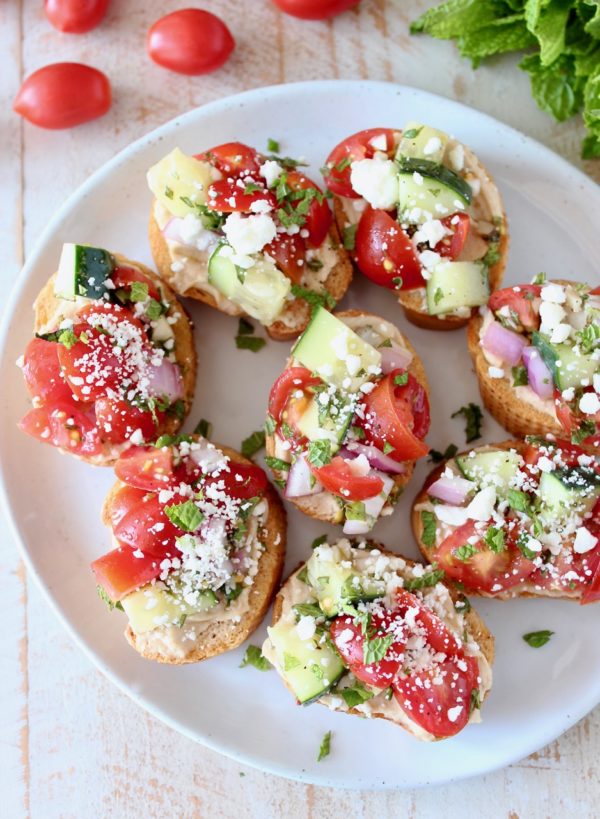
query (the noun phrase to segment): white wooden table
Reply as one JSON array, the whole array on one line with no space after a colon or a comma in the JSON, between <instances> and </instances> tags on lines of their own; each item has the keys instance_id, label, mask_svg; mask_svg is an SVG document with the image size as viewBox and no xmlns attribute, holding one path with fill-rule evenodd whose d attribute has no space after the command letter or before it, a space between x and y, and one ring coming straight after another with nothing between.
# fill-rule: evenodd
<instances>
[{"instance_id":1,"label":"white wooden table","mask_svg":"<svg viewBox=\"0 0 600 819\"><path fill-rule=\"evenodd\" d=\"M145 31L161 14L187 4L157 0L114 0L105 25L83 37L60 35L46 23L41 0L5 0L0 5L0 245L2 249L1 286L6 293L41 229L63 199L101 164L132 140L189 108L250 87L317 78L367 78L411 84L459 100L487 112L537 138L577 164L583 128L578 119L560 126L537 110L529 95L528 80L509 57L473 72L449 43L409 37L407 24L432 2L425 0L364 0L360 10L327 23L308 23L283 16L266 0L203 0L201 6L220 14L230 24L239 45L225 68L208 77L186 78L153 66L144 53ZM4 523L0 525L0 816L67 817L209 816L216 817L317 817L335 815L357 817L474 817L598 816L600 789L600 708L546 749L503 771L476 780L423 792L347 793L293 783L246 768L189 741L142 712L100 674L66 635L24 570ZM21 122L9 109L22 78L46 63L68 59L86 61L106 71L113 83L114 105L109 114L97 122L66 132L44 132ZM600 181L600 161L583 166L591 176Z\"/></svg>"}]
</instances>

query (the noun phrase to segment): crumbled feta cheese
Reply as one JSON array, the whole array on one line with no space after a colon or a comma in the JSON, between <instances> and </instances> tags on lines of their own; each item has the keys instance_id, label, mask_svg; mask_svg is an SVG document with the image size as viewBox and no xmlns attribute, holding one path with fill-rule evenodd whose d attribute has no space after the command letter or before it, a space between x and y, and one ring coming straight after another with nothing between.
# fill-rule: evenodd
<instances>
[{"instance_id":1,"label":"crumbled feta cheese","mask_svg":"<svg viewBox=\"0 0 600 819\"><path fill-rule=\"evenodd\" d=\"M577 528L573 547L575 552L580 554L585 553L593 549L596 545L599 539L593 535L588 529L582 526L582 527Z\"/></svg>"},{"instance_id":2,"label":"crumbled feta cheese","mask_svg":"<svg viewBox=\"0 0 600 819\"><path fill-rule=\"evenodd\" d=\"M485 521L489 520L493 513L496 500L496 487L490 486L479 491L474 497L466 509L467 517L473 520Z\"/></svg>"},{"instance_id":3,"label":"crumbled feta cheese","mask_svg":"<svg viewBox=\"0 0 600 819\"><path fill-rule=\"evenodd\" d=\"M570 324L566 323L559 323L553 330L551 336L551 342L557 344L563 343L568 338L570 334L572 329Z\"/></svg>"},{"instance_id":4,"label":"crumbled feta cheese","mask_svg":"<svg viewBox=\"0 0 600 819\"><path fill-rule=\"evenodd\" d=\"M555 328L561 323L566 314L565 310L558 304L549 301L543 301L540 305L540 316L542 324L541 328L541 332L550 335Z\"/></svg>"},{"instance_id":5,"label":"crumbled feta cheese","mask_svg":"<svg viewBox=\"0 0 600 819\"><path fill-rule=\"evenodd\" d=\"M435 136L429 139L425 145L423 149L423 153L426 157L439 151L442 146L441 140Z\"/></svg>"},{"instance_id":6,"label":"crumbled feta cheese","mask_svg":"<svg viewBox=\"0 0 600 819\"><path fill-rule=\"evenodd\" d=\"M267 160L260 166L259 171L260 175L264 178L268 188L272 187L277 178L283 173L283 167L277 162L273 160Z\"/></svg>"},{"instance_id":7,"label":"crumbled feta cheese","mask_svg":"<svg viewBox=\"0 0 600 819\"><path fill-rule=\"evenodd\" d=\"M264 246L274 240L277 233L276 226L272 218L266 214L258 214L245 217L239 212L234 212L229 215L223 226L223 230L229 242L237 254L244 255L260 252Z\"/></svg>"},{"instance_id":8,"label":"crumbled feta cheese","mask_svg":"<svg viewBox=\"0 0 600 819\"><path fill-rule=\"evenodd\" d=\"M464 167L464 147L459 143L449 151L449 157L453 170L457 172L461 171Z\"/></svg>"},{"instance_id":9,"label":"crumbled feta cheese","mask_svg":"<svg viewBox=\"0 0 600 819\"><path fill-rule=\"evenodd\" d=\"M413 241L416 245L425 242L433 248L447 235L448 231L441 221L436 219L432 219L423 223L413 236Z\"/></svg>"},{"instance_id":10,"label":"crumbled feta cheese","mask_svg":"<svg viewBox=\"0 0 600 819\"><path fill-rule=\"evenodd\" d=\"M351 182L353 189L369 203L372 207L387 210L392 208L397 204L399 192L397 166L391 159L373 159L354 160L351 165Z\"/></svg>"},{"instance_id":11,"label":"crumbled feta cheese","mask_svg":"<svg viewBox=\"0 0 600 819\"><path fill-rule=\"evenodd\" d=\"M463 710L463 706L459 704L452 708L448 709L447 713L448 719L452 723L456 722Z\"/></svg>"},{"instance_id":12,"label":"crumbled feta cheese","mask_svg":"<svg viewBox=\"0 0 600 819\"><path fill-rule=\"evenodd\" d=\"M541 292L541 297L542 301L558 304L564 304L566 300L566 294L564 286L557 284L550 283L542 287Z\"/></svg>"},{"instance_id":13,"label":"crumbled feta cheese","mask_svg":"<svg viewBox=\"0 0 600 819\"><path fill-rule=\"evenodd\" d=\"M314 617L310 616L301 616L301 617L295 628L298 636L301 640L306 640L310 639L314 636L316 629L316 622Z\"/></svg>"},{"instance_id":14,"label":"crumbled feta cheese","mask_svg":"<svg viewBox=\"0 0 600 819\"><path fill-rule=\"evenodd\" d=\"M488 374L490 378L499 379L504 377L505 373L504 369L497 367L493 366L489 366L488 370Z\"/></svg>"},{"instance_id":15,"label":"crumbled feta cheese","mask_svg":"<svg viewBox=\"0 0 600 819\"><path fill-rule=\"evenodd\" d=\"M581 412L587 415L594 415L600 411L600 396L594 392L587 392L582 395L579 402L579 408Z\"/></svg>"}]
</instances>

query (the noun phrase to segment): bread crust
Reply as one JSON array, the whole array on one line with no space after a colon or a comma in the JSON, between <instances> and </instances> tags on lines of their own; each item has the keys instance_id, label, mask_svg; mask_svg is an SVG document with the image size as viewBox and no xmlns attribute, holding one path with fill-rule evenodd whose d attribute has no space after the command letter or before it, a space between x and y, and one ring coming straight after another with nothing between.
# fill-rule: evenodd
<instances>
[{"instance_id":1,"label":"bread crust","mask_svg":"<svg viewBox=\"0 0 600 819\"><path fill-rule=\"evenodd\" d=\"M408 321L421 328L430 330L449 331L458 329L467 325L470 317L447 316L443 318L431 315L421 309L421 289L411 290L397 291L397 297L400 304ZM498 289L502 281L507 262L510 240L506 212L503 206L502 214L503 224L498 246L499 258L497 262L491 266L488 272L490 292ZM349 223L341 199L334 195L334 214L341 235ZM470 152L471 160L473 167L483 179L487 178L492 185L497 188L493 177L474 154ZM477 308L473 308L471 315L475 315Z\"/></svg>"},{"instance_id":2,"label":"bread crust","mask_svg":"<svg viewBox=\"0 0 600 819\"><path fill-rule=\"evenodd\" d=\"M421 489L413 501L411 512L411 525L416 542L425 560L430 563L435 559L435 547L427 547L422 540L423 527L420 513L416 510L416 506L427 502L427 487L440 477L446 466L446 460L432 470L427 477ZM547 594L526 591L516 592L509 589L502 592L493 594L484 591L468 590L468 595L501 600L509 600L517 597L528 598L559 599L580 601L581 593L577 592L570 594L559 592ZM483 445L488 448L493 449L505 450L516 449L522 456L528 446L524 440L507 440L502 442ZM466 454L472 450L459 453L455 457Z\"/></svg>"},{"instance_id":3,"label":"bread crust","mask_svg":"<svg viewBox=\"0 0 600 819\"><path fill-rule=\"evenodd\" d=\"M338 302L342 299L351 283L353 272L352 264L341 242L338 228L334 219L329 232L329 239L332 245L338 248L338 260L323 284L328 293ZM171 287L175 287L175 278L171 269L172 259L167 242L160 229L154 215L154 202L150 212L148 233L151 252L159 274L163 280L169 283ZM303 332L310 320L310 307L303 299L296 299L293 303L293 311L295 322L292 328L282 321L276 321L265 327L268 334L273 340L284 341L293 340ZM233 304L226 309L219 306L212 295L197 287L191 287L182 295L201 302L224 313L234 316L245 316L245 312Z\"/></svg>"},{"instance_id":4,"label":"bread crust","mask_svg":"<svg viewBox=\"0 0 600 819\"><path fill-rule=\"evenodd\" d=\"M472 608L464 614L468 630L480 647L483 655L492 667L495 655L495 642L492 634L479 614ZM283 607L284 597L282 593L286 585L306 564L301 564L287 577L275 599L273 607L272 626L276 625L283 613ZM417 563L404 556L386 549L380 543L375 543L376 548L380 550L383 555L394 557L402 557L410 568ZM461 594L451 582L441 581L448 589L454 602L460 598ZM365 717L362 713L355 708L349 708L345 713L356 716ZM392 721L383 715L375 714L372 718ZM283 683L294 697L294 693L282 677ZM400 726L405 730L412 735L410 729L405 726ZM444 738L437 738L433 741L440 741ZM317 704L324 705L317 700Z\"/></svg>"},{"instance_id":5,"label":"bread crust","mask_svg":"<svg viewBox=\"0 0 600 819\"><path fill-rule=\"evenodd\" d=\"M323 497L320 495L286 499L305 514L314 519L335 524L340 523L342 519L340 506L336 503L337 515L327 510L317 508L321 505L317 499ZM424 367L415 349L404 335L402 334L406 348L411 352L413 357L408 370L424 388L429 399L429 385ZM395 488L391 491L396 494L396 499L400 496L409 482L414 471L415 461L405 461L406 469L405 473L393 476ZM333 313L338 318L373 315L361 310L346 310ZM267 433L265 441L266 454L272 458L275 454L275 435ZM285 472L273 470L275 477L281 480L285 479ZM331 509L335 508L331 503Z\"/></svg>"},{"instance_id":6,"label":"bread crust","mask_svg":"<svg viewBox=\"0 0 600 819\"><path fill-rule=\"evenodd\" d=\"M141 272L157 287L162 289L163 297L171 304L165 316L177 318L171 326L175 339L175 356L181 371L184 391L183 399L185 407L182 420L173 415L168 416L157 434L174 434L182 425L191 408L194 396L196 380L197 358L193 335L193 325L192 320L172 289L158 277L154 271L139 262L131 260L119 253L112 253L118 266L133 266ZM39 332L52 318L60 308L62 301L54 293L54 283L57 273L53 273L34 301L34 332ZM77 454L63 448L57 448L61 452L96 466L112 466L119 457L110 454L111 445L106 445L107 453L101 456L89 456Z\"/></svg>"},{"instance_id":7,"label":"bread crust","mask_svg":"<svg viewBox=\"0 0 600 819\"><path fill-rule=\"evenodd\" d=\"M198 662L237 648L253 633L263 620L280 582L285 556L287 530L285 510L278 495L268 482L265 497L268 504L268 516L262 531L262 538L265 548L259 559L257 573L250 591L250 607L237 623L232 620L215 621L206 631L199 634L194 648L184 657L168 656L144 646L128 624L124 634L130 645L144 658L165 664L178 665ZM113 497L124 484L117 479L105 500L102 511L102 522L111 529L109 509ZM214 445L236 463L247 464L254 463L236 451L220 444Z\"/></svg>"}]
</instances>

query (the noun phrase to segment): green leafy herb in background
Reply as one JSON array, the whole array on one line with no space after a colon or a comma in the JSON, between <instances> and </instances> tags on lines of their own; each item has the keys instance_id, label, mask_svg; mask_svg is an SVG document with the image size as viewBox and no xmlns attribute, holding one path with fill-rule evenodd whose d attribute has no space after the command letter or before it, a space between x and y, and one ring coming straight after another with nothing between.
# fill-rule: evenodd
<instances>
[{"instance_id":1,"label":"green leafy herb in background","mask_svg":"<svg viewBox=\"0 0 600 819\"><path fill-rule=\"evenodd\" d=\"M582 146L582 157L588 159L600 157L600 0L447 0L426 12L411 25L411 33L423 32L439 39L454 39L462 56L469 58L475 68L486 58L507 52L528 51L519 64L520 68L529 73L532 93L538 106L560 122L581 111L588 132Z\"/></svg>"}]
</instances>

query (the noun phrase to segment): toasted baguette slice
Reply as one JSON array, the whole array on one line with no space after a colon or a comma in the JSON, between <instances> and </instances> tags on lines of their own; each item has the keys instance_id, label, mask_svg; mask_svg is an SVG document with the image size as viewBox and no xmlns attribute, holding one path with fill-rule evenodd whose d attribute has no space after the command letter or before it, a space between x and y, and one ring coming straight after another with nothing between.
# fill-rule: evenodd
<instances>
[{"instance_id":1,"label":"toasted baguette slice","mask_svg":"<svg viewBox=\"0 0 600 819\"><path fill-rule=\"evenodd\" d=\"M449 315L444 317L430 315L424 306L425 296L424 288L397 291L398 300L408 320L415 325L426 329L447 331L466 326L470 318ZM494 215L503 219L498 248L499 259L488 269L490 292L498 288L501 284L508 257L509 242L508 221L502 204L502 212ZM465 168L471 171L482 187L491 186L494 196L502 201L492 176L471 150L463 145ZM351 223L340 197L334 196L334 212L341 236ZM474 201L482 200L481 193L474 197ZM477 308L473 308L472 315L476 312Z\"/></svg>"},{"instance_id":2,"label":"toasted baguette slice","mask_svg":"<svg viewBox=\"0 0 600 819\"><path fill-rule=\"evenodd\" d=\"M478 645L483 656L491 668L494 661L495 651L494 638L479 614L472 607L463 614L465 629ZM272 625L275 625L289 608L286 603L286 593L290 584L307 564L302 564L286 579L275 599L273 609ZM394 722L416 738L428 741L441 741L442 738L429 735L421 736L405 722L392 718L387 712L383 710L374 709L367 715L371 718L380 719ZM383 556L394 558L400 558L405 561L407 571L419 565L410 559L386 549L379 544L369 541L370 545L380 551ZM345 713L365 718L365 712L356 707L350 707L343 703L340 707L332 710L341 710ZM454 604L462 598L461 594L450 582L439 582L446 587ZM295 699L295 694L282 677L284 684ZM330 707L317 698L316 703ZM484 700L489 692L490 691L485 691Z\"/></svg>"},{"instance_id":3,"label":"toasted baguette slice","mask_svg":"<svg viewBox=\"0 0 600 819\"><path fill-rule=\"evenodd\" d=\"M184 634L189 634L193 625L189 619L183 628L172 626L160 626L141 635L136 634L128 624L124 635L132 647L146 659L173 665L198 662L234 649L243 643L262 622L280 582L285 555L287 530L285 509L271 485L267 484L265 499L268 504L268 515L260 536L264 549L258 563L258 570L249 593L249 609L241 614L238 623L231 619L211 620L201 624L208 626L197 634L193 640L180 641ZM106 499L102 511L102 522L111 529L110 508L113 497L124 484L118 479ZM253 463L229 447L215 444L233 462L247 464Z\"/></svg>"},{"instance_id":4,"label":"toasted baguette slice","mask_svg":"<svg viewBox=\"0 0 600 819\"><path fill-rule=\"evenodd\" d=\"M168 244L161 231L155 217L153 202L149 223L149 240L153 258L161 278L181 295L202 302L227 314L234 316L245 316L244 311L232 302L224 298L218 303L214 296L199 284L182 290L178 289L177 276L172 269L173 259ZM352 280L352 265L342 245L337 227L334 221L330 229L328 240L337 253L337 260L322 286L337 303L345 294ZM300 335L309 323L310 317L310 307L305 300L296 297L284 310L285 320L278 320L265 328L272 339L282 341L291 340Z\"/></svg>"},{"instance_id":5,"label":"toasted baguette slice","mask_svg":"<svg viewBox=\"0 0 600 819\"><path fill-rule=\"evenodd\" d=\"M315 519L336 524L342 521L342 513L340 507L334 495L325 491L316 495L288 499L303 513ZM424 367L416 351L405 336L394 326L397 340L412 353L413 357L408 370L424 388L429 398L429 387ZM398 499L411 479L414 469L415 461L406 461L406 471L402 474L393 476L395 485L390 500L395 503ZM267 456L274 457L276 447L274 434L267 434L265 443ZM334 314L339 318L355 316L367 316L372 315L364 311L354 310L338 311ZM277 480L285 480L286 473L279 470L272 470ZM384 320L374 316L377 321ZM286 367L291 362L289 358Z\"/></svg>"},{"instance_id":6,"label":"toasted baguette slice","mask_svg":"<svg viewBox=\"0 0 600 819\"><path fill-rule=\"evenodd\" d=\"M572 591L563 589L547 590L537 587L532 583L525 582L505 591L493 593L466 588L465 593L478 596L502 600L507 600L521 597L566 599L580 601L582 596L582 590L578 589ZM423 525L421 515L417 508L421 504L426 503L428 498L427 489L433 482L439 478L446 467L446 460L433 470L426 479L422 488L413 501L411 516L411 522L414 536L424 559L432 563L436 560L436 547L424 544L422 539L423 533ZM475 448L477 450L509 450L513 449L523 455L528 446L524 440L508 440L500 443L494 443ZM470 449L465 452L459 453L454 457L459 457L473 451Z\"/></svg>"},{"instance_id":7,"label":"toasted baguette slice","mask_svg":"<svg viewBox=\"0 0 600 819\"><path fill-rule=\"evenodd\" d=\"M190 317L172 289L166 284L149 268L139 262L130 260L121 254L115 253L113 255L118 265L136 268L153 283L162 294L163 299L171 305L165 316L177 319L171 326L174 334L176 361L180 368L184 387L183 399L185 407L184 416L180 419L172 415L167 417L162 427L157 434L174 434L181 426L192 405L195 390L197 359L193 336L193 325ZM55 272L38 295L34 303L34 333L50 332L52 323L64 308L65 302L54 294ZM105 452L98 456L74 455L82 460L93 465L112 466L118 458L123 446L106 444ZM73 457L74 453L59 447L60 451Z\"/></svg>"},{"instance_id":8,"label":"toasted baguette slice","mask_svg":"<svg viewBox=\"0 0 600 819\"><path fill-rule=\"evenodd\" d=\"M483 403L497 422L513 435L521 438L527 435L536 435L545 436L549 434L558 435L564 432L556 417L519 398L513 386L505 378L492 378L489 374L489 365L480 346L480 331L483 319L478 315L471 318L468 325L467 336L468 349L472 359Z\"/></svg>"}]
</instances>

